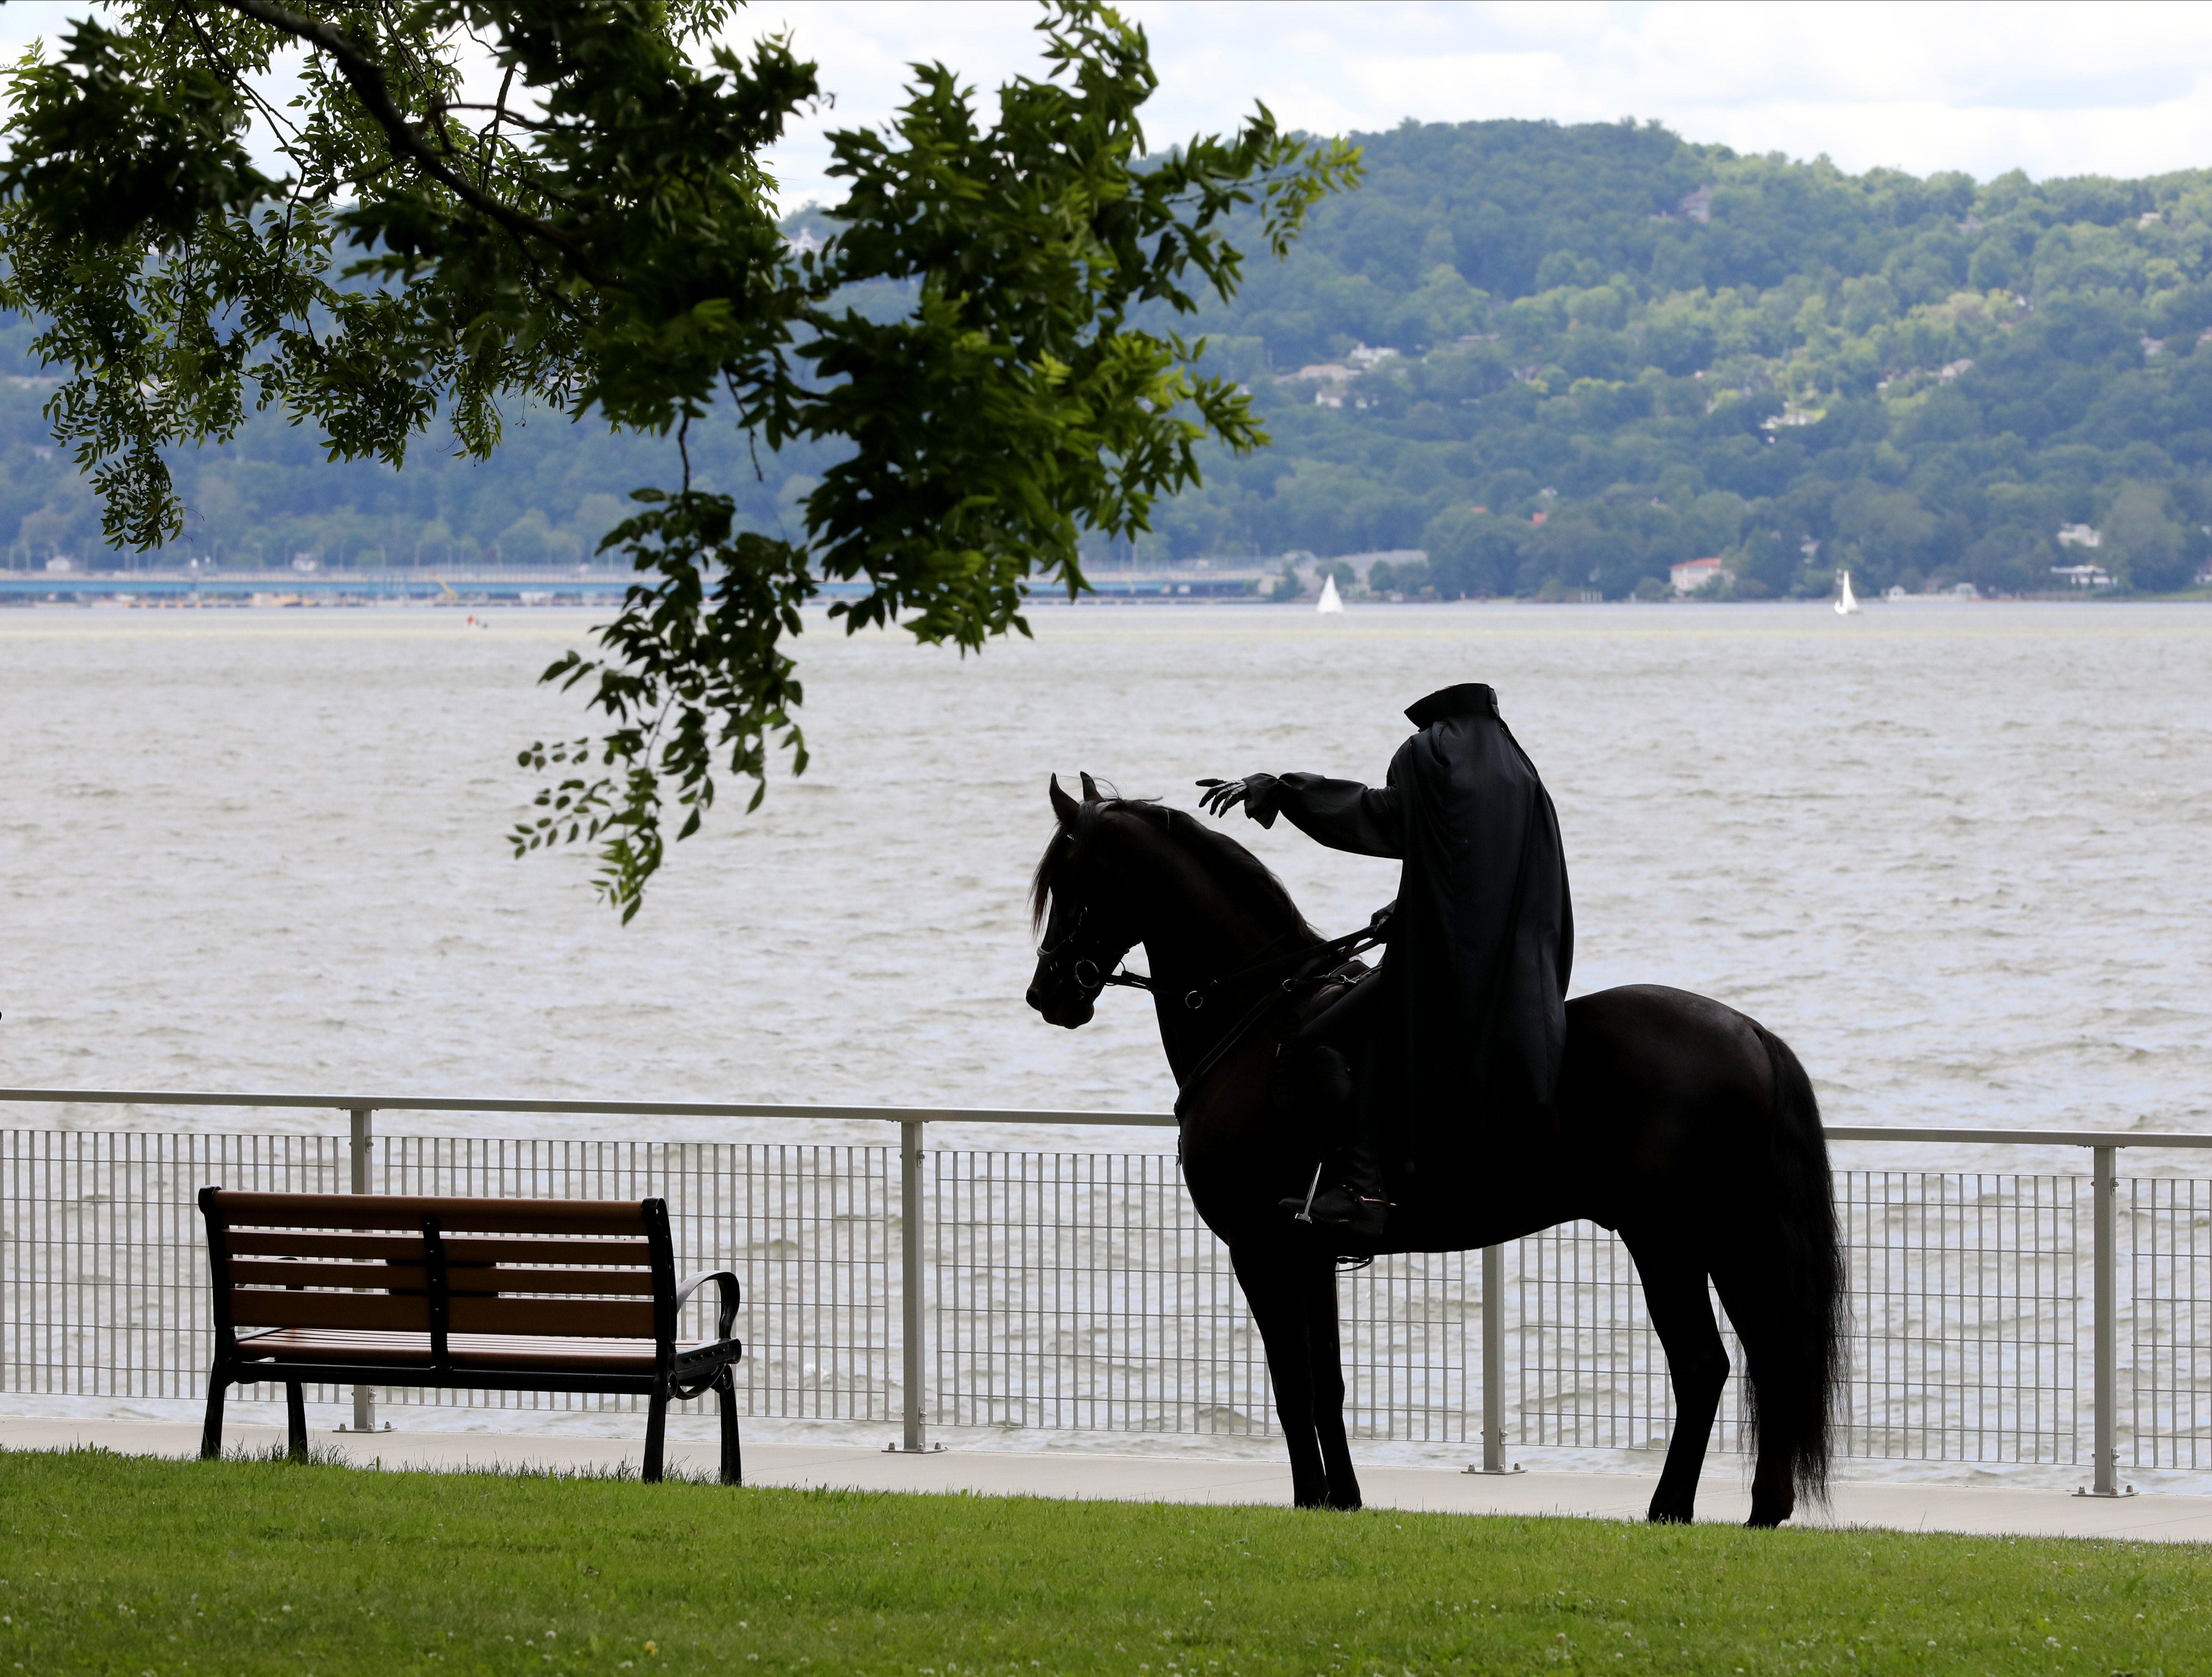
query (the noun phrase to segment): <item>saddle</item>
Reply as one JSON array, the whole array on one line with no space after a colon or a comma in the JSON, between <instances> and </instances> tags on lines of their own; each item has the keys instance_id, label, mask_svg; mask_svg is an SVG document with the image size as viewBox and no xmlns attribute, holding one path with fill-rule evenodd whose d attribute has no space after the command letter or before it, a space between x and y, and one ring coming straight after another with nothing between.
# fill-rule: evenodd
<instances>
[{"instance_id":1,"label":"saddle","mask_svg":"<svg viewBox=\"0 0 2212 1677\"><path fill-rule=\"evenodd\" d=\"M1268 1085L1269 1104L1310 1132L1328 1133L1352 1121L1356 1082L1350 1051L1366 1006L1374 997L1376 969L1356 959L1340 963L1294 1011L1295 1029L1278 1044Z\"/></svg>"}]
</instances>

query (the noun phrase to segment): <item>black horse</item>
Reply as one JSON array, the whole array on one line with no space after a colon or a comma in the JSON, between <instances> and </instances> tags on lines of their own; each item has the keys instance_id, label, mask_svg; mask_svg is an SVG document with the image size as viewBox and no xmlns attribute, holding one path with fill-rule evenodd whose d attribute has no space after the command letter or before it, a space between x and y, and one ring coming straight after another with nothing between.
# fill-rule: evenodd
<instances>
[{"instance_id":1,"label":"black horse","mask_svg":"<svg viewBox=\"0 0 2212 1677\"><path fill-rule=\"evenodd\" d=\"M1360 1506L1345 1428L1334 1264L1341 1256L1479 1249L1578 1218L1617 1230L1634 1258L1669 1366L1678 1419L1649 1517L1687 1522L1729 1364L1707 1292L1709 1276L1745 1349L1757 1449L1750 1524L1774 1526L1790 1516L1798 1494L1824 1496L1830 1456L1831 1402L1840 1376L1844 1298L1830 1171L1814 1090L1793 1051L1753 1019L1708 998L1660 986L1626 986L1571 1000L1559 1098L1541 1133L1483 1137L1480 1154L1425 1164L1379 1243L1294 1223L1277 1202L1307 1192L1320 1152L1278 1049L1333 993L1303 968L1338 966L1274 876L1242 846L1185 813L1148 801L1101 798L1087 774L1081 802L1051 785L1058 827L1036 874L1032 907L1045 932L1028 1000L1050 1024L1079 1028L1129 950L1144 945L1164 1046L1178 1085L1183 1178L1200 1215L1227 1249L1264 1342L1299 1506Z\"/></svg>"}]
</instances>

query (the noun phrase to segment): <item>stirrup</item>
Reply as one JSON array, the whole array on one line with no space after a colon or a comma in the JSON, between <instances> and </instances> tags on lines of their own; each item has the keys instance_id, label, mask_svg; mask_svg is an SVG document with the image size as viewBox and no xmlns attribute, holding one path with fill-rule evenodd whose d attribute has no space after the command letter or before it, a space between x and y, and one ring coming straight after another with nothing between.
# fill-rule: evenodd
<instances>
[{"instance_id":1,"label":"stirrup","mask_svg":"<svg viewBox=\"0 0 2212 1677\"><path fill-rule=\"evenodd\" d=\"M1317 1187L1304 1200L1292 1197L1279 1201L1279 1207L1291 1212L1295 1220L1314 1226L1341 1230L1364 1238L1377 1238L1383 1232L1394 1205L1384 1198L1358 1194L1348 1186L1334 1187L1325 1194L1317 1194Z\"/></svg>"},{"instance_id":2,"label":"stirrup","mask_svg":"<svg viewBox=\"0 0 2212 1677\"><path fill-rule=\"evenodd\" d=\"M1310 1224L1313 1223L1311 1212L1313 1202L1318 1189L1323 1165L1318 1161L1308 1192L1303 1201L1289 1197L1279 1202L1280 1208L1292 1210L1295 1220Z\"/></svg>"}]
</instances>

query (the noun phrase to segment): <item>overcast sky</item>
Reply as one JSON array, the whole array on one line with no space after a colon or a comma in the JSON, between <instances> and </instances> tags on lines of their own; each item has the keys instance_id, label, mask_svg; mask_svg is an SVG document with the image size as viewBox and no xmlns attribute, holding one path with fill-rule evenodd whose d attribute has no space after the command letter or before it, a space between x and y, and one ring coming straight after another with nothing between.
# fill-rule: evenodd
<instances>
[{"instance_id":1,"label":"overcast sky","mask_svg":"<svg viewBox=\"0 0 2212 1677\"><path fill-rule=\"evenodd\" d=\"M1984 179L2018 167L2037 177L2084 173L2133 175L2212 163L2212 6L2189 4L1748 3L1437 3L1427 1L1136 0L1125 9L1148 30L1161 87L1145 118L1155 144L1230 127L1260 98L1287 125L1324 133L1495 117L1549 118L1565 122L1658 118L1688 138L1806 158L1826 153L1846 168L1964 169ZM799 52L817 61L836 109L806 121L775 157L787 206L836 197L820 137L825 128L878 124L895 107L909 61L940 60L986 90L1012 74L1035 70L1036 6L1024 0L758 0L741 15L739 34L790 29ZM52 0L15 0L0 9L0 49L11 54L84 9Z\"/></svg>"},{"instance_id":2,"label":"overcast sky","mask_svg":"<svg viewBox=\"0 0 2212 1677\"><path fill-rule=\"evenodd\" d=\"M1657 118L1688 138L1808 158L1825 153L1851 171L1887 164L1921 173L1962 168L1984 179L2020 167L2036 177L2085 173L2131 175L2212 163L2212 7L2181 4L2001 4L1434 3L1420 1L1136 0L1125 9L1147 29L1161 87L1145 118L1154 143L1230 127L1260 98L1288 125L1328 132L1500 117L1583 121ZM833 196L818 137L823 127L875 124L895 106L908 61L940 60L985 88L1034 65L1035 6L1013 0L945 0L922 4L856 0L758 0L744 16L753 33L787 27L838 100L834 112L812 121L777 155L787 204Z\"/></svg>"}]
</instances>

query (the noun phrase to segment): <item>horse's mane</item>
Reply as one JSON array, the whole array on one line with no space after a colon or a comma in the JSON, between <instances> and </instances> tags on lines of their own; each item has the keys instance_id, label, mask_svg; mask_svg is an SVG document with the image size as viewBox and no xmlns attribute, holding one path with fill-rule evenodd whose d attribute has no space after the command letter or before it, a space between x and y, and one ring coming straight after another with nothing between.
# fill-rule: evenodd
<instances>
[{"instance_id":1,"label":"horse's mane","mask_svg":"<svg viewBox=\"0 0 2212 1677\"><path fill-rule=\"evenodd\" d=\"M1264 918L1288 921L1294 933L1309 941L1320 940L1279 879L1252 853L1230 836L1205 825L1189 814L1151 799L1114 798L1087 800L1079 805L1071 821L1062 825L1048 845L1036 871L1030 893L1033 927L1042 926L1059 871L1073 848L1091 836L1107 814L1129 814L1151 824L1198 860L1226 895Z\"/></svg>"}]
</instances>

